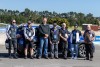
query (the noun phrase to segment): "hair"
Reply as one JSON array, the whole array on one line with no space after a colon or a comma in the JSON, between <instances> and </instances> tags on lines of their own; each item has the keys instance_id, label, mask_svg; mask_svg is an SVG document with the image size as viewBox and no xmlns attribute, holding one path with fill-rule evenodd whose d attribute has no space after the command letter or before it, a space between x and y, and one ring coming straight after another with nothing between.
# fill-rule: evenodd
<instances>
[{"instance_id":1,"label":"hair","mask_svg":"<svg viewBox=\"0 0 100 67\"><path fill-rule=\"evenodd\" d=\"M53 23L58 23L55 21L53 21Z\"/></svg>"},{"instance_id":2,"label":"hair","mask_svg":"<svg viewBox=\"0 0 100 67\"><path fill-rule=\"evenodd\" d=\"M66 23L62 23L62 25L66 25Z\"/></svg>"}]
</instances>

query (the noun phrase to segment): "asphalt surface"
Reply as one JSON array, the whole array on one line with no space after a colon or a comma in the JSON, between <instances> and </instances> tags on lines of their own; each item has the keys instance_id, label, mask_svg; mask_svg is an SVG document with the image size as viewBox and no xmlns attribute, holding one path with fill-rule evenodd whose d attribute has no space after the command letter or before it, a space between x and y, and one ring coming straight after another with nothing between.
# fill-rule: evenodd
<instances>
[{"instance_id":1,"label":"asphalt surface","mask_svg":"<svg viewBox=\"0 0 100 67\"><path fill-rule=\"evenodd\" d=\"M57 59L42 59L44 58L40 59L29 59L31 58L26 59L22 58L14 59L9 59L8 56L7 51L4 46L0 46L0 67L100 67L100 46L96 46L96 51L95 49L94 57L93 61L85 60L83 59L85 58L79 58L76 60L70 59L70 58L66 60L62 59L63 58Z\"/></svg>"}]
</instances>

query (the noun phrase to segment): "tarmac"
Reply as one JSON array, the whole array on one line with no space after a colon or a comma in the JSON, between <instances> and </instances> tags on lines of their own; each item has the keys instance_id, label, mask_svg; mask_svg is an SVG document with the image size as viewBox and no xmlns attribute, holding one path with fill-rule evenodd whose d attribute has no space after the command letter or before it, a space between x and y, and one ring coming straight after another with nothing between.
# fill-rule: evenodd
<instances>
[{"instance_id":1,"label":"tarmac","mask_svg":"<svg viewBox=\"0 0 100 67\"><path fill-rule=\"evenodd\" d=\"M28 58L29 59L25 59L22 57L23 58L14 59L10 59L8 58L7 49L6 51L5 46L1 45L0 46L0 67L100 67L100 46L95 45L97 46L95 46L96 48L94 55L94 57L93 61L85 60L83 59L85 58L78 58L77 60L71 59L70 60L70 56L67 60L61 58L57 59L43 59L45 58L39 59L35 59L37 58L32 59Z\"/></svg>"}]
</instances>

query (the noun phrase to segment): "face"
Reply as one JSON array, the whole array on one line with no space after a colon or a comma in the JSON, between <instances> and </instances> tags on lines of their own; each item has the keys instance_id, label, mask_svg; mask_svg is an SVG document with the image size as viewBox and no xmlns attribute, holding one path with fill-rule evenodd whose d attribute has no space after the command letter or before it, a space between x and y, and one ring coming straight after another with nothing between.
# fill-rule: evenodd
<instances>
[{"instance_id":1,"label":"face","mask_svg":"<svg viewBox=\"0 0 100 67\"><path fill-rule=\"evenodd\" d=\"M31 21L28 21L28 25L30 28L31 24Z\"/></svg>"},{"instance_id":2,"label":"face","mask_svg":"<svg viewBox=\"0 0 100 67\"><path fill-rule=\"evenodd\" d=\"M62 25L63 28L66 28L66 24L64 22Z\"/></svg>"},{"instance_id":3,"label":"face","mask_svg":"<svg viewBox=\"0 0 100 67\"><path fill-rule=\"evenodd\" d=\"M74 26L74 28L76 31L78 27L76 26Z\"/></svg>"},{"instance_id":4,"label":"face","mask_svg":"<svg viewBox=\"0 0 100 67\"><path fill-rule=\"evenodd\" d=\"M12 24L16 24L16 20L12 20Z\"/></svg>"},{"instance_id":5,"label":"face","mask_svg":"<svg viewBox=\"0 0 100 67\"><path fill-rule=\"evenodd\" d=\"M87 30L91 30L91 26L89 24L87 27Z\"/></svg>"},{"instance_id":6,"label":"face","mask_svg":"<svg viewBox=\"0 0 100 67\"><path fill-rule=\"evenodd\" d=\"M58 25L56 23L53 24L54 28Z\"/></svg>"},{"instance_id":7,"label":"face","mask_svg":"<svg viewBox=\"0 0 100 67\"><path fill-rule=\"evenodd\" d=\"M47 22L47 18L43 18L43 24L46 24Z\"/></svg>"}]
</instances>

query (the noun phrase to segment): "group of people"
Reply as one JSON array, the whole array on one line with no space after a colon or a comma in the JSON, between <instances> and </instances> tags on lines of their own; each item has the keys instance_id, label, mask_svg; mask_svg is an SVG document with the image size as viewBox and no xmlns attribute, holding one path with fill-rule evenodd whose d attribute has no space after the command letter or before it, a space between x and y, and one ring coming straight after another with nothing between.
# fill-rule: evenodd
<instances>
[{"instance_id":1,"label":"group of people","mask_svg":"<svg viewBox=\"0 0 100 67\"><path fill-rule=\"evenodd\" d=\"M37 58L40 59L41 59L43 55L47 60L48 58L48 43L50 43L50 53L51 59L55 58L57 59L59 58L58 53L58 45L61 45L62 47L62 54L64 59L67 59L68 47L68 39L70 36L71 48L71 58L73 59L77 59L78 55L78 44L80 40L80 36L82 36L81 31L78 30L78 25L76 25L78 24L74 25L74 30L71 31L73 32L69 32L67 28L66 29L66 24L64 23L62 23L61 27L59 30L57 23L55 22L53 22L53 28L49 28L51 27L47 24L47 19L48 18L44 17L43 18L42 24L40 24L38 29L39 33L38 34L39 42L37 52L38 50L37 54ZM25 42L24 46L25 44L24 51L25 57L23 58L27 59L28 49L29 47L30 49L30 57L31 59L35 58L32 56L34 55L33 52L34 54L33 48L34 50L33 46L34 40L33 41L35 34L36 36L35 29L36 28L32 28L31 21L28 21L26 27L24 29L23 37L25 38ZM17 34L16 35L17 29L16 21L14 20L12 20L11 24L8 26L7 31L7 37L9 41L9 47L8 52L9 54L9 58L12 58L11 52L11 48L12 44L14 48L14 58L18 59L16 58L18 58L17 53L17 38L21 36ZM93 31L91 29L89 25L88 24L87 29L84 33L84 36L83 34L86 50L86 60L91 60L92 62L93 56L93 40L95 39L95 35Z\"/></svg>"}]
</instances>

